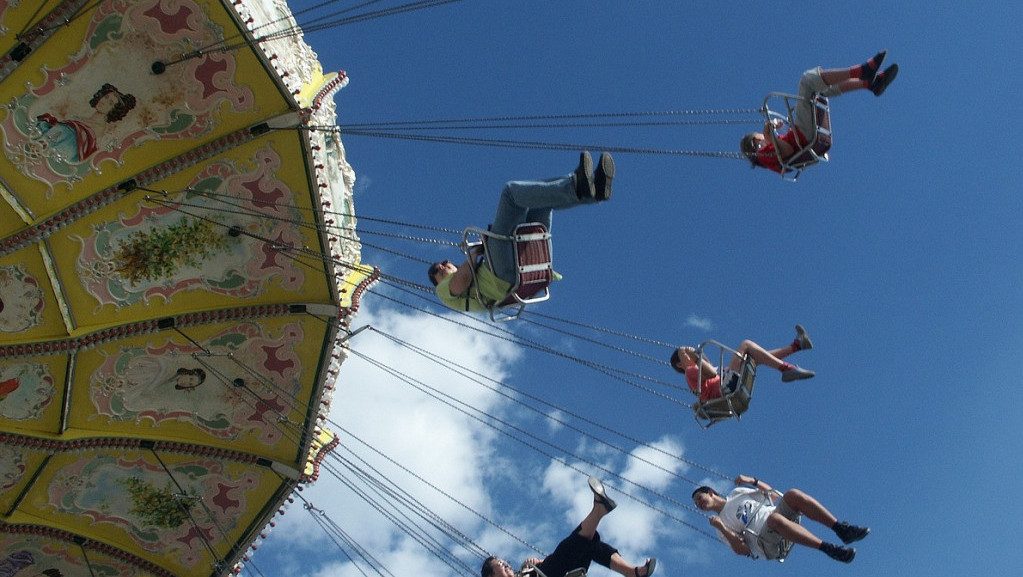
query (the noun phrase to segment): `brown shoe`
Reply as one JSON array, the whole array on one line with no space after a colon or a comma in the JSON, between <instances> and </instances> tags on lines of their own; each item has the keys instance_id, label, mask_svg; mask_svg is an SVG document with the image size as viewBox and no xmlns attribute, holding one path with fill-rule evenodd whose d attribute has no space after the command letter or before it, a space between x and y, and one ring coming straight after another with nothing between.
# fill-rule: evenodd
<instances>
[{"instance_id":1,"label":"brown shoe","mask_svg":"<svg viewBox=\"0 0 1023 577\"><path fill-rule=\"evenodd\" d=\"M595 194L594 182L592 177L593 173L593 164L591 154L587 151L583 151L580 156L580 164L574 172L576 183L576 191L578 199L595 199Z\"/></svg>"}]
</instances>

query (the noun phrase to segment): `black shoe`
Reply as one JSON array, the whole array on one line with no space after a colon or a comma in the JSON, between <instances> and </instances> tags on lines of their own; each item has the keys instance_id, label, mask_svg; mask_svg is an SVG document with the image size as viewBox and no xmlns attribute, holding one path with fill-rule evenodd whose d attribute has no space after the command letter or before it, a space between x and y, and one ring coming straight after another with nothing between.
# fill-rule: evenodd
<instances>
[{"instance_id":1,"label":"black shoe","mask_svg":"<svg viewBox=\"0 0 1023 577\"><path fill-rule=\"evenodd\" d=\"M592 177L593 173L593 164L591 154L587 151L583 151L580 156L580 163L574 173L576 180L576 194L579 199L594 199L595 195L594 182Z\"/></svg>"},{"instance_id":2,"label":"black shoe","mask_svg":"<svg viewBox=\"0 0 1023 577\"><path fill-rule=\"evenodd\" d=\"M886 50L880 50L874 57L863 64L863 70L862 79L870 83L880 69L883 62L886 56Z\"/></svg>"},{"instance_id":3,"label":"black shoe","mask_svg":"<svg viewBox=\"0 0 1023 577\"><path fill-rule=\"evenodd\" d=\"M794 365L792 369L782 372L781 379L784 382L789 382L797 380L808 379L815 376L814 372Z\"/></svg>"},{"instance_id":4,"label":"black shoe","mask_svg":"<svg viewBox=\"0 0 1023 577\"><path fill-rule=\"evenodd\" d=\"M889 85L895 78L899 69L898 64L893 64L874 77L870 84L870 90L877 96L881 96Z\"/></svg>"},{"instance_id":5,"label":"black shoe","mask_svg":"<svg viewBox=\"0 0 1023 577\"><path fill-rule=\"evenodd\" d=\"M613 159L610 154L605 152L601 154L594 176L595 197L598 202L609 200L612 194L612 182L615 172L615 167Z\"/></svg>"},{"instance_id":6,"label":"black shoe","mask_svg":"<svg viewBox=\"0 0 1023 577\"><path fill-rule=\"evenodd\" d=\"M846 544L852 543L860 540L866 537L870 532L870 528L855 526L843 521L844 522L837 523L833 528L836 535Z\"/></svg>"},{"instance_id":7,"label":"black shoe","mask_svg":"<svg viewBox=\"0 0 1023 577\"><path fill-rule=\"evenodd\" d=\"M603 484L598 478L591 476L588 480L589 486L594 495L595 502L599 503L609 512L616 508L617 505L615 501L607 497Z\"/></svg>"},{"instance_id":8,"label":"black shoe","mask_svg":"<svg viewBox=\"0 0 1023 577\"><path fill-rule=\"evenodd\" d=\"M824 552L831 558L841 562L848 563L852 562L856 554L856 549L851 547L844 547L838 546L828 543L823 543L819 549Z\"/></svg>"}]
</instances>

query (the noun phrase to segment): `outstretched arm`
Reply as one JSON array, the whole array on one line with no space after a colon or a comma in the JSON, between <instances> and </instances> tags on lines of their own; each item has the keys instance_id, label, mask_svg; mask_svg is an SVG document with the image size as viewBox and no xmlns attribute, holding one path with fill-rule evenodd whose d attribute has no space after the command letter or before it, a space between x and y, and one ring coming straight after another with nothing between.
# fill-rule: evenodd
<instances>
[{"instance_id":1,"label":"outstretched arm","mask_svg":"<svg viewBox=\"0 0 1023 577\"><path fill-rule=\"evenodd\" d=\"M773 494L777 494L780 496L769 484L754 477L740 474L736 477L734 481L736 485L749 485L769 495Z\"/></svg>"}]
</instances>

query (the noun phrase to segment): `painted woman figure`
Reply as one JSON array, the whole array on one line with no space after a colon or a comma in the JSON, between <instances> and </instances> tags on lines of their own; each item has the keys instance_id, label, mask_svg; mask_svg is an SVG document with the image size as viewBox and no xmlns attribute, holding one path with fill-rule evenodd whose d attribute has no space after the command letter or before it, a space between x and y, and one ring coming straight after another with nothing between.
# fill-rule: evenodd
<instances>
[{"instance_id":1,"label":"painted woman figure","mask_svg":"<svg viewBox=\"0 0 1023 577\"><path fill-rule=\"evenodd\" d=\"M37 140L45 144L44 150L48 150L48 155L65 162L76 163L84 161L97 151L97 136L95 132L106 124L113 124L124 118L136 105L136 99L133 95L122 93L114 86L106 82L93 96L88 103L95 110L91 117L83 120L67 119L61 120L49 113L44 113L36 118L36 127L41 133Z\"/></svg>"}]
</instances>

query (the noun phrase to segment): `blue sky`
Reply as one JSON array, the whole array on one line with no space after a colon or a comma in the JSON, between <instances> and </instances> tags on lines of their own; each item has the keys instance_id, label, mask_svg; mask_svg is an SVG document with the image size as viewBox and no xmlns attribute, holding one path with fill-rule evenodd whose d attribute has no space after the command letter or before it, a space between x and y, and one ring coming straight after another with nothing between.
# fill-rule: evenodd
<instances>
[{"instance_id":1,"label":"blue sky","mask_svg":"<svg viewBox=\"0 0 1023 577\"><path fill-rule=\"evenodd\" d=\"M735 557L723 544L622 494L642 493L616 477L608 482L621 505L600 529L631 561L657 555L660 575L716 575L730 570L792 575L915 575L1008 574L1018 568L1011 525L991 521L1023 508L1018 352L1021 343L1021 164L1013 138L1023 80L1015 64L1023 23L1022 6L969 1L950 8L923 2L700 4L642 1L489 2L472 0L306 35L327 70L346 69L352 82L336 96L341 124L476 117L758 107L767 91L793 91L804 68L855 65L883 47L901 75L881 99L860 91L832 100L833 162L811 169L794 185L736 160L618 153L614 198L607 204L557 213L553 228L557 269L565 275L539 313L641 337L655 343L590 336L661 360L671 351L658 343L693 344L712 338L734 346L747 337L773 348L791 342L795 322L807 326L816 347L791 359L818 372L814 380L785 384L768 368L761 372L752 410L741 420L701 431L686 408L572 361L580 358L678 384L677 375L665 366L522 323L507 328L563 352L563 357L520 347L405 306L442 310L380 284L365 299L356 323L378 328L352 339L352 349L563 446L583 458L566 468L411 388L355 356L343 368L331 420L546 552L581 519L589 498L584 475L608 470L688 505L693 485L603 448L389 343L379 333L399 337L561 407L728 476L754 474L779 488L798 487L816 496L839 517L873 528L853 564L843 566L812 550L796 550L784 565ZM507 149L342 136L357 177L355 207L361 216L455 229L489 223L504 181L564 175L578 162L574 152ZM305 495L395 573L452 573L359 502L338 478L326 473ZM734 151L746 125L492 131L478 136L627 147ZM266 575L360 575L295 506L254 559ZM477 542L517 564L529 551L401 471L390 475ZM399 278L425 284L424 264L366 247L362 259ZM363 241L427 259L458 258L453 249L361 234ZM685 462L669 461L663 467L694 482L719 479ZM669 513L707 532L706 519L681 507ZM458 241L447 235L406 230L402 233ZM684 395L656 384L649 387L687 401ZM808 521L807 526L828 540L830 532ZM294 11L319 2L290 0ZM622 442L633 457L647 449ZM369 460L374 454L344 439Z\"/></svg>"}]
</instances>

